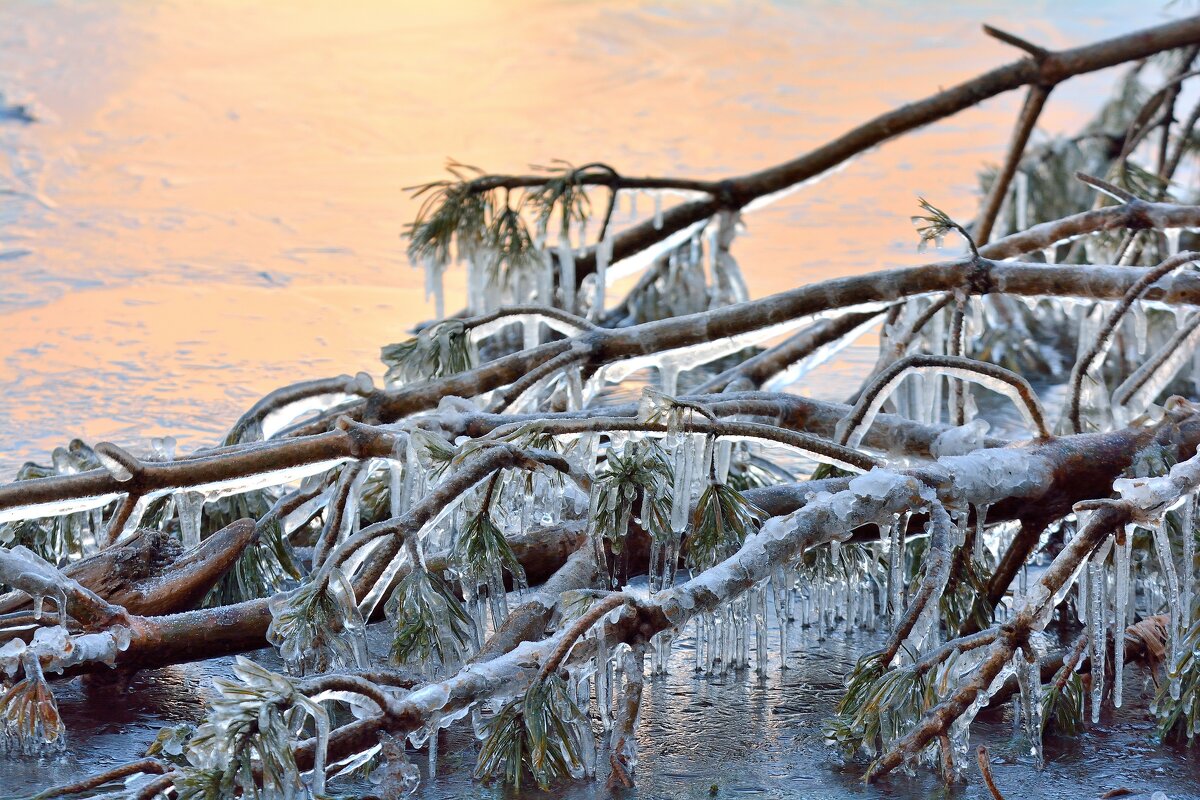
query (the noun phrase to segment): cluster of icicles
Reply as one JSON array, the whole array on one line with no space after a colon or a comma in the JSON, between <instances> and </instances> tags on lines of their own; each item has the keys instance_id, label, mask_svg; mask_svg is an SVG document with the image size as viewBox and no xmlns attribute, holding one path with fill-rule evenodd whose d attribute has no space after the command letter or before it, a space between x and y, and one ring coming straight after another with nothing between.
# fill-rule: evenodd
<instances>
[{"instance_id":1,"label":"cluster of icicles","mask_svg":"<svg viewBox=\"0 0 1200 800\"><path fill-rule=\"evenodd\" d=\"M773 612L780 628L779 664L786 668L791 625L816 626L822 630L894 627L906 606L913 565L904 537L905 519L884 529L880 541L854 546L833 544L811 564L780 565L771 579L692 622L696 670L710 674L750 668L765 674L770 662L769 617ZM1189 628L1195 586L1191 499L1179 515L1184 547L1176 560L1164 525L1150 530L1156 562L1134 563L1131 532L1104 545L1075 575L1076 610L1091 634L1093 664L1106 660L1103 630L1122 631L1139 609L1150 615L1165 607L1171 615L1168 650L1171 666L1184 660L1183 635ZM369 547L330 574L325 597L333 600L331 634L302 645L297 638L276 637L289 671L300 676L321 666L369 666L364 625L399 570L425 571L424 553L452 553L468 520L479 512L479 489L448 506L421 531L409 556L396 559L362 603L356 604L348 582L370 554ZM43 628L28 647L16 640L0 649L0 665L12 676L19 663L26 678L5 693L1 709L41 709L30 726L26 712L4 718L6 747L23 753L61 746L61 727L41 670L46 664L69 665L68 657L110 661L124 645L116 631L104 642L69 636L60 628ZM688 514L709 481L727 482L731 466L747 453L743 445L686 431L676 411L666 410L672 424L660 444L672 461L672 485L660 487L669 504L669 531L654 540L649 587L652 593L672 586ZM489 513L506 536L583 517L596 521L599 499L544 473L501 479ZM386 470L393 518L401 515L434 487L436 473L427 432L413 426L391 458L370 460L355 476L336 539L341 542L358 532L361 493L373 472ZM510 598L504 590L506 566L497 561L489 570L471 573L452 565L448 575L461 587L469 620L467 644L423 665L430 678L450 675L508 618ZM971 720L1012 673L1021 687L1015 714L1031 744L1033 760L1041 762L1041 683L1027 653L1019 650L1012 663L950 730L958 764L965 763ZM621 681L637 680L627 646L608 647L598 626L594 662L572 666L572 693L582 708L595 698L597 714L608 727ZM208 498L299 480L339 465L324 462L222 484L172 492L172 500L185 544L199 543L202 507ZM938 423L946 382L942 376L915 375L890 397L890 408L919 421ZM674 394L679 372L751 343L749 336L655 359L667 395ZM94 548L104 506L116 498L102 495L61 510L84 552ZM1154 372L1127 395L1151 400L1180 372L1193 348L1175 340L1169 357L1151 359ZM413 746L429 746L431 760L436 759L436 730L470 714L481 732L486 710L500 708L506 698L493 698L465 709L431 716L431 725L409 737ZM387 740L357 761L357 766L383 761L408 786L415 773L403 758L403 747ZM927 652L942 642L935 601L914 631L901 654ZM595 485L599 435L583 434L566 447L566 455ZM980 447L985 427L973 422L939 441L943 456ZM1011 528L981 525L975 541L975 560L1001 552ZM652 642L651 672L665 673L673 643L684 631L660 633ZM978 664L968 651L943 667L938 679L951 688ZM1095 304L1077 304L1081 342L1091 341L1102 317ZM939 314L914 341L929 353L944 348L946 339ZM1135 303L1129 340L1139 353L1149 352L1146 315ZM984 329L994 309L973 299L967 306L967 338ZM1124 636L1116 635L1113 703L1123 703ZM715 229L715 262L726 256L735 220L721 219ZM609 453L629 452L641 444L642 434L607 434ZM1093 670L1091 715L1096 720L1104 690L1104 670ZM888 333L896 333L920 314L923 300L909 302ZM469 401L447 402L431 416L444 418L476 409ZM689 240L671 256L699 264L701 249ZM593 393L577 385L569 395L571 408L582 408ZM155 441L155 459L173 459L173 441ZM55 466L62 475L80 468L56 451ZM1168 690L1179 701L1182 681L1173 666ZM307 587L271 605L276 617ZM429 708L436 713L447 701L430 688ZM526 591L523 575L516 569L508 575L520 594ZM592 525L588 533L599 554L603 533ZM610 369L606 377L618 380L634 363ZM310 502L314 506L328 502L333 487ZM975 417L970 392L966 392L966 418ZM294 513L295 519L311 518L311 505ZM449 616L434 621L437 627L455 627ZM645 510L631 508L622 513L644 518ZM101 462L120 480L121 467ZM594 753L582 770L594 772ZM137 526L138 510L125 529ZM25 508L11 513L38 516Z\"/></svg>"},{"instance_id":2,"label":"cluster of icicles","mask_svg":"<svg viewBox=\"0 0 1200 800\"><path fill-rule=\"evenodd\" d=\"M468 312L473 315L494 311L506 305L539 303L598 320L604 316L609 289L614 282L661 260L663 268L655 280L659 285L649 308L631 308L631 319L638 321L676 316L745 300L749 297L741 271L730 251L742 218L736 211L721 211L710 220L690 227L614 269L614 237L618 214L609 223L603 239L593 245L596 270L577 282L576 261L588 246L588 219L563 226L556 237L539 227L533 242L534 255L509 266L501 280L496 267L501 255L467 231L457 237L457 260L466 264ZM449 265L448 249L445 258L429 257L422 262L427 298L433 301L438 319L445 318L443 276ZM652 195L654 227L662 228L664 195L669 192L622 189L618 195L625 200L625 223L639 222L638 197L645 192ZM648 302L639 296L631 299L634 304Z\"/></svg>"}]
</instances>

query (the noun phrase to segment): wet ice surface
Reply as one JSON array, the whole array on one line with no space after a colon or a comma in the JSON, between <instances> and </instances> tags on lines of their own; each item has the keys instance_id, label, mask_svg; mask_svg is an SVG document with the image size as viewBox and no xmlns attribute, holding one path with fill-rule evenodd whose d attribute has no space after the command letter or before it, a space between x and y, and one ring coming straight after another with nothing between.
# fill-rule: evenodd
<instances>
[{"instance_id":1,"label":"wet ice surface","mask_svg":"<svg viewBox=\"0 0 1200 800\"><path fill-rule=\"evenodd\" d=\"M668 675L648 677L639 734L639 766L637 789L618 795L631 798L700 798L715 797L768 798L989 798L973 765L968 786L947 790L929 770L919 770L912 779L898 774L870 787L861 782L865 763L844 760L824 745L820 727L844 691L844 679L860 655L882 645L882 634L834 631L822 634L814 627L792 626L789 669L781 672L777 653L772 652L767 677L760 679L751 670L717 676L696 675L691 625L674 643ZM1076 740L1046 736L1046 769L1036 773L1025 756L1018 757L1009 711L981 714L972 728L972 745L988 744L998 785L1008 798L1085 798L1124 786L1143 799L1160 790L1172 798L1200 798L1200 760L1183 748L1163 748L1152 742L1153 722L1145 710L1153 694L1145 673L1135 665L1126 670L1126 704L1114 714L1107 706L1100 723ZM46 777L65 782L142 755L163 725L201 721L212 678L228 674L230 658L141 673L126 691L103 683L85 688L78 679L55 687L69 736L66 756L40 762L9 758L0 761L0 798L18 797L46 787ZM424 750L409 755L423 772L418 797L444 800L463 797L589 800L611 797L602 780L557 785L550 794L524 788L520 794L479 784L471 778L478 748L467 721L441 733L437 777L429 780ZM386 633L374 625L370 636L372 653L386 652ZM273 670L283 671L274 651L261 651L253 658ZM334 783L330 788L355 796L373 789ZM770 642L778 642L778 628L772 616Z\"/></svg>"}]
</instances>

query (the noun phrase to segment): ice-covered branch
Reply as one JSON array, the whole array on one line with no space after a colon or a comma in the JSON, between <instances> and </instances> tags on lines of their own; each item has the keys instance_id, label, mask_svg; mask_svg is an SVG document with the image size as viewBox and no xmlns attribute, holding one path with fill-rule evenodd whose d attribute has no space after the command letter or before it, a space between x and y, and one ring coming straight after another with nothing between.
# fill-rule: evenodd
<instances>
[{"instance_id":1,"label":"ice-covered branch","mask_svg":"<svg viewBox=\"0 0 1200 800\"><path fill-rule=\"evenodd\" d=\"M900 359L873 378L861 394L854 407L839 425L837 439L839 443L856 447L873 421L882 405L908 373L930 370L964 380L975 382L1009 397L1039 438L1048 438L1049 434L1040 402L1032 388L1024 378L1002 367L958 356L916 354Z\"/></svg>"},{"instance_id":2,"label":"ice-covered branch","mask_svg":"<svg viewBox=\"0 0 1200 800\"><path fill-rule=\"evenodd\" d=\"M369 395L375 388L369 375L360 372L355 376L343 375L333 378L309 380L274 390L255 403L234 423L226 437L225 444L232 445L247 439L269 438L274 426L271 422L272 417L280 417L285 422L295 418L309 408L322 408L330 402L355 396L363 397Z\"/></svg>"},{"instance_id":3,"label":"ice-covered branch","mask_svg":"<svg viewBox=\"0 0 1200 800\"><path fill-rule=\"evenodd\" d=\"M860 472L867 471L880 463L870 455L817 436L774 425L758 423L699 419L689 421L683 426L686 431L725 437L773 442L794 448L817 461ZM631 431L665 433L669 431L669 424L661 421L653 422L625 417L590 417L592 418L549 420L533 423L541 433L560 435L588 432L615 431ZM492 436L501 437L527 427L529 423L511 423L506 426L494 429Z\"/></svg>"},{"instance_id":4,"label":"ice-covered branch","mask_svg":"<svg viewBox=\"0 0 1200 800\"><path fill-rule=\"evenodd\" d=\"M984 660L951 695L925 716L912 731L872 765L867 779L876 779L922 751L927 744L942 733L973 704L980 706L978 698L989 689L1018 648L1023 647L1030 631L1043 629L1083 562L1109 536L1130 522L1156 527L1167 509L1181 498L1194 493L1200 485L1200 456L1195 455L1173 466L1166 476L1143 479L1120 479L1115 485L1122 498L1116 501L1104 500L1082 504L1077 508L1091 512L1086 524L1066 545L1025 597L1018 599L1015 616L1001 627L1001 638L991 645ZM1101 674L1094 674L1094 681L1103 681ZM1104 637L1101 629L1090 635ZM1123 637L1123 624L1115 635ZM1097 702L1100 695L1096 691L1092 702Z\"/></svg>"},{"instance_id":5,"label":"ice-covered branch","mask_svg":"<svg viewBox=\"0 0 1200 800\"><path fill-rule=\"evenodd\" d=\"M982 661L948 697L924 715L914 728L871 765L867 775L867 780L876 780L905 762L916 758L928 744L947 732L952 724L974 704L977 710L986 704L990 687L1012 659L1014 652L1024 644L1030 632L1037 625L1044 627L1057 602L1059 592L1074 576L1076 569L1088 556L1101 540L1130 519L1130 510L1123 504L1110 503L1098 508L1089 518L1087 525L1059 554L1033 588L1013 619L1001 626L999 639L990 645Z\"/></svg>"},{"instance_id":6,"label":"ice-covered branch","mask_svg":"<svg viewBox=\"0 0 1200 800\"><path fill-rule=\"evenodd\" d=\"M982 259L949 262L832 279L756 300L699 313L614 330L592 331L582 335L591 351L590 364L597 366L638 359L653 363L690 348L706 347L712 354L688 355L688 361L716 358L739 349L736 337L763 338L773 331L831 311L877 306L920 294L963 291L970 294L997 292L1029 296L1062 296L1102 300L1120 298L1149 270L1098 265L1084 267L1015 262L996 262ZM365 421L389 421L436 406L443 396L473 397L504 386L572 347L575 340L560 340L499 358L465 373L377 393L353 413ZM1149 289L1145 297L1163 302L1200 304L1200 278L1183 274L1162 290ZM299 432L316 432L310 427Z\"/></svg>"},{"instance_id":7,"label":"ice-covered branch","mask_svg":"<svg viewBox=\"0 0 1200 800\"><path fill-rule=\"evenodd\" d=\"M108 770L90 776L82 780L54 787L43 791L33 796L30 800L50 800L57 798L83 794L111 782L141 774L163 774L169 771L169 767L157 758L146 758L123 764Z\"/></svg>"},{"instance_id":8,"label":"ice-covered branch","mask_svg":"<svg viewBox=\"0 0 1200 800\"><path fill-rule=\"evenodd\" d=\"M125 609L112 605L23 546L0 548L0 583L24 592L34 600L34 616L41 617L44 599L54 600L61 625L65 625L69 616L77 621L87 630L98 630L119 621L128 622L129 617Z\"/></svg>"},{"instance_id":9,"label":"ice-covered branch","mask_svg":"<svg viewBox=\"0 0 1200 800\"><path fill-rule=\"evenodd\" d=\"M388 456L395 445L396 433L381 429L362 431L337 430L299 438L226 447L187 458L163 462L140 461L137 473L130 480L120 481L107 469L97 469L79 473L26 480L0 486L0 521L37 518L77 512L106 505L126 494L149 499L185 489L197 492L218 491L238 492L282 484L329 469L347 460Z\"/></svg>"},{"instance_id":10,"label":"ice-covered branch","mask_svg":"<svg viewBox=\"0 0 1200 800\"><path fill-rule=\"evenodd\" d=\"M982 257L998 260L1013 258L1029 253L1040 251L1062 242L1070 241L1089 234L1113 230L1164 230L1200 227L1200 206L1168 203L1152 203L1135 198L1119 205L1090 210L1052 221L1039 224L980 247Z\"/></svg>"},{"instance_id":11,"label":"ice-covered branch","mask_svg":"<svg viewBox=\"0 0 1200 800\"><path fill-rule=\"evenodd\" d=\"M875 310L860 312L850 312L816 322L779 343L707 380L691 391L695 394L726 391L730 386L745 381L757 389L773 377L788 370L793 365L803 361L822 349L839 341L852 339L854 333L871 324L883 312Z\"/></svg>"}]
</instances>

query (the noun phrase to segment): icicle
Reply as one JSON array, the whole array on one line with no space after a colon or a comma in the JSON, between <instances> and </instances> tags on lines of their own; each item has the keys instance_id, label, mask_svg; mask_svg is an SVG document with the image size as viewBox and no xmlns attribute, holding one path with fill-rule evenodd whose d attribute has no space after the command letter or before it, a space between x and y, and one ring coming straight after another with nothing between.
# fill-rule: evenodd
<instances>
[{"instance_id":1,"label":"icicle","mask_svg":"<svg viewBox=\"0 0 1200 800\"><path fill-rule=\"evenodd\" d=\"M1168 536L1167 537L1165 517L1154 527L1154 540L1162 572L1167 582L1167 606L1170 617L1167 628L1168 642L1168 673L1171 679L1171 691L1173 699L1179 699L1179 676L1174 672L1178 663L1180 638L1178 624L1180 620L1180 605L1181 597L1179 581Z\"/></svg>"},{"instance_id":2,"label":"icicle","mask_svg":"<svg viewBox=\"0 0 1200 800\"><path fill-rule=\"evenodd\" d=\"M607 289L607 269L612 255L613 241L610 234L597 244L595 249L596 269L594 276L595 280L595 293L591 309L591 316L595 319L602 319L604 315Z\"/></svg>"},{"instance_id":3,"label":"icicle","mask_svg":"<svg viewBox=\"0 0 1200 800\"><path fill-rule=\"evenodd\" d=\"M404 453L393 453L393 458L388 461L389 495L389 513L393 519L403 515L403 483L404 471L400 460L395 457L398 456L403 459Z\"/></svg>"},{"instance_id":4,"label":"icicle","mask_svg":"<svg viewBox=\"0 0 1200 800\"><path fill-rule=\"evenodd\" d=\"M1088 601L1089 583L1088 576L1091 574L1086 570L1089 560L1086 556L1081 563L1082 568L1077 579L1077 595L1076 604L1077 618L1079 622L1086 625L1090 619L1088 615ZM1081 519L1079 524L1081 528L1083 524Z\"/></svg>"},{"instance_id":5,"label":"icicle","mask_svg":"<svg viewBox=\"0 0 1200 800\"><path fill-rule=\"evenodd\" d=\"M678 441L674 454L674 482L671 501L671 530L677 535L681 535L686 529L691 508L692 465L694 450L691 444L689 435L683 435Z\"/></svg>"},{"instance_id":6,"label":"icicle","mask_svg":"<svg viewBox=\"0 0 1200 800\"><path fill-rule=\"evenodd\" d=\"M981 563L984 561L985 551L985 537L986 519L989 508L987 504L976 506L976 520L975 539L973 545L973 561Z\"/></svg>"},{"instance_id":7,"label":"icicle","mask_svg":"<svg viewBox=\"0 0 1200 800\"><path fill-rule=\"evenodd\" d=\"M1147 347L1148 331L1148 318L1145 308L1141 302L1134 302L1130 310L1133 322L1134 331L1136 346L1136 351L1138 355L1145 355Z\"/></svg>"},{"instance_id":8,"label":"icicle","mask_svg":"<svg viewBox=\"0 0 1200 800\"><path fill-rule=\"evenodd\" d=\"M1179 228L1166 228L1162 229L1167 241L1167 256L1169 257L1177 255L1179 251L1180 239L1181 232Z\"/></svg>"},{"instance_id":9,"label":"icicle","mask_svg":"<svg viewBox=\"0 0 1200 800\"><path fill-rule=\"evenodd\" d=\"M176 494L175 498L181 533L181 539L184 547L189 549L199 545L201 538L202 511L205 503L205 495L196 492L184 491Z\"/></svg>"},{"instance_id":10,"label":"icicle","mask_svg":"<svg viewBox=\"0 0 1200 800\"><path fill-rule=\"evenodd\" d=\"M763 583L751 593L751 605L750 612L753 617L755 637L756 665L757 673L761 676L766 674L768 663L768 636L766 597L767 587Z\"/></svg>"},{"instance_id":11,"label":"icicle","mask_svg":"<svg viewBox=\"0 0 1200 800\"><path fill-rule=\"evenodd\" d=\"M606 733L612 729L612 655L608 647L608 641L605 635L603 620L595 627L596 647L596 709L600 715L600 722Z\"/></svg>"},{"instance_id":12,"label":"icicle","mask_svg":"<svg viewBox=\"0 0 1200 800\"><path fill-rule=\"evenodd\" d=\"M562 294L562 307L569 312L574 312L575 306L576 276L574 252L569 239L568 234L565 230L561 233L557 249L560 273L560 283Z\"/></svg>"},{"instance_id":13,"label":"icicle","mask_svg":"<svg viewBox=\"0 0 1200 800\"><path fill-rule=\"evenodd\" d=\"M726 439L722 439L716 443L715 456L715 464L716 480L721 483L727 483L729 474L734 443Z\"/></svg>"},{"instance_id":14,"label":"icicle","mask_svg":"<svg viewBox=\"0 0 1200 800\"><path fill-rule=\"evenodd\" d=\"M429 729L428 743L428 753L427 774L430 780L435 780L437 775L438 753L438 735L440 728L440 714L435 713L431 715L428 725Z\"/></svg>"},{"instance_id":15,"label":"icicle","mask_svg":"<svg viewBox=\"0 0 1200 800\"><path fill-rule=\"evenodd\" d=\"M340 528L339 541L343 541L358 532L360 525L360 514L362 493L371 470L370 462L363 468L358 470L352 481L343 511Z\"/></svg>"},{"instance_id":16,"label":"icicle","mask_svg":"<svg viewBox=\"0 0 1200 800\"><path fill-rule=\"evenodd\" d=\"M1016 227L1018 231L1025 231L1028 227L1028 215L1029 177L1027 173L1023 171L1018 171L1015 176L1016 204Z\"/></svg>"},{"instance_id":17,"label":"icicle","mask_svg":"<svg viewBox=\"0 0 1200 800\"><path fill-rule=\"evenodd\" d=\"M678 388L679 364L672 359L668 358L664 358L659 366L659 373L661 390L665 394L672 397L677 394Z\"/></svg>"},{"instance_id":18,"label":"icicle","mask_svg":"<svg viewBox=\"0 0 1200 800\"><path fill-rule=\"evenodd\" d=\"M488 600L494 630L499 630L507 619L509 614L509 609L500 565L496 564L487 576Z\"/></svg>"},{"instance_id":19,"label":"icicle","mask_svg":"<svg viewBox=\"0 0 1200 800\"><path fill-rule=\"evenodd\" d=\"M1196 555L1195 550L1195 495L1189 495L1180 510L1181 518L1181 532L1183 553L1182 564L1182 572L1180 576L1180 589L1179 624L1177 628L1181 634L1191 629L1195 574L1194 564Z\"/></svg>"},{"instance_id":20,"label":"icicle","mask_svg":"<svg viewBox=\"0 0 1200 800\"><path fill-rule=\"evenodd\" d=\"M1125 527L1124 544L1118 543L1114 552L1115 592L1113 605L1114 625L1113 631L1114 649L1114 670L1113 703L1115 708L1121 708L1123 701L1123 675L1125 648L1125 630L1128 624L1127 609L1129 601L1129 585L1132 542L1135 528L1131 523Z\"/></svg>"},{"instance_id":21,"label":"icicle","mask_svg":"<svg viewBox=\"0 0 1200 800\"><path fill-rule=\"evenodd\" d=\"M790 602L790 584L788 583L786 570L780 567L775 569L771 580L776 616L780 631L780 660L782 669L788 669L789 638L791 617Z\"/></svg>"},{"instance_id":22,"label":"icicle","mask_svg":"<svg viewBox=\"0 0 1200 800\"><path fill-rule=\"evenodd\" d=\"M445 264L434 258L426 258L423 264L425 279L425 295L427 302L432 296L435 304L435 317L440 320L445 317L444 300L443 273Z\"/></svg>"},{"instance_id":23,"label":"icicle","mask_svg":"<svg viewBox=\"0 0 1200 800\"><path fill-rule=\"evenodd\" d=\"M667 673L669 661L671 656L674 631L667 630L659 633L651 639L652 657L652 674L661 675Z\"/></svg>"},{"instance_id":24,"label":"icicle","mask_svg":"<svg viewBox=\"0 0 1200 800\"><path fill-rule=\"evenodd\" d=\"M1105 623L1106 609L1106 574L1105 561L1112 546L1111 535L1093 557L1088 567L1089 575L1088 624L1091 653L1092 678L1091 697L1091 719L1094 724L1099 722L1101 705L1104 689L1105 660L1107 647L1107 636Z\"/></svg>"},{"instance_id":25,"label":"icicle","mask_svg":"<svg viewBox=\"0 0 1200 800\"><path fill-rule=\"evenodd\" d=\"M654 230L662 230L664 222L663 215L662 192L653 192L654 201L653 224Z\"/></svg>"},{"instance_id":26,"label":"icicle","mask_svg":"<svg viewBox=\"0 0 1200 800\"><path fill-rule=\"evenodd\" d=\"M889 553L888 605L890 614L890 630L896 629L903 614L903 603L902 596L904 577L904 554L901 542L902 528L907 522L907 517L896 514L893 518L893 523L890 530Z\"/></svg>"},{"instance_id":27,"label":"icicle","mask_svg":"<svg viewBox=\"0 0 1200 800\"><path fill-rule=\"evenodd\" d=\"M1042 735L1042 689L1038 659L1034 653L1019 648L1013 656L1013 662L1019 687L1020 716L1024 735L1028 741L1035 768L1042 769L1044 765L1044 757Z\"/></svg>"},{"instance_id":28,"label":"icicle","mask_svg":"<svg viewBox=\"0 0 1200 800\"><path fill-rule=\"evenodd\" d=\"M527 350L537 347L540 342L540 323L539 318L533 315L528 315L522 318L523 347Z\"/></svg>"}]
</instances>

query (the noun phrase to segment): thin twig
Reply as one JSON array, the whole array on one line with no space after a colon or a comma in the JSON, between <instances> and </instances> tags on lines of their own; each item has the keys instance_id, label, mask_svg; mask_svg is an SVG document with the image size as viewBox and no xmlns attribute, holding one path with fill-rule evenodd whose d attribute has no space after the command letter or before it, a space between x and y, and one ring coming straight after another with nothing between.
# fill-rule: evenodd
<instances>
[{"instance_id":1,"label":"thin twig","mask_svg":"<svg viewBox=\"0 0 1200 800\"><path fill-rule=\"evenodd\" d=\"M977 749L977 760L981 774L990 793L991 793L993 800L1005 800L998 788L994 780L990 767L989 751L987 747L983 745L979 745Z\"/></svg>"},{"instance_id":2,"label":"thin twig","mask_svg":"<svg viewBox=\"0 0 1200 800\"><path fill-rule=\"evenodd\" d=\"M975 228L974 237L980 246L987 244L1012 179L1019 166L1029 139L1034 129L1051 91L1051 87L1035 85L1028 89L1027 95L1011 139L1004 164L996 174L986 197L979 221Z\"/></svg>"},{"instance_id":3,"label":"thin twig","mask_svg":"<svg viewBox=\"0 0 1200 800\"><path fill-rule=\"evenodd\" d=\"M1037 61L1041 61L1050 56L1050 51L1013 34L1006 32L988 24L984 24L982 28L987 35L1000 41L1015 47L1029 54Z\"/></svg>"},{"instance_id":4,"label":"thin twig","mask_svg":"<svg viewBox=\"0 0 1200 800\"><path fill-rule=\"evenodd\" d=\"M48 789L33 796L30 800L49 800L70 795L80 794L118 779L141 773L150 774L162 774L169 771L165 764L154 758L147 758L129 762L74 782Z\"/></svg>"},{"instance_id":5,"label":"thin twig","mask_svg":"<svg viewBox=\"0 0 1200 800\"><path fill-rule=\"evenodd\" d=\"M632 597L618 591L600 600L592 606L561 636L557 645L540 669L538 679L543 680L556 671L577 640L587 632L598 621L612 610L626 604L636 604Z\"/></svg>"}]
</instances>

